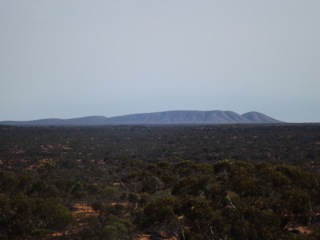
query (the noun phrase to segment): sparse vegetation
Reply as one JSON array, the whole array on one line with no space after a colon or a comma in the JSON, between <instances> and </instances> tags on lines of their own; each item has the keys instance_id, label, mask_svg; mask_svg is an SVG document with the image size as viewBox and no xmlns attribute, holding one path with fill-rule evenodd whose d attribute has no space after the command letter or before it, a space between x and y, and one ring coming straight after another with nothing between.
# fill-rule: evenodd
<instances>
[{"instance_id":1,"label":"sparse vegetation","mask_svg":"<svg viewBox=\"0 0 320 240\"><path fill-rule=\"evenodd\" d=\"M319 239L320 181L319 175L320 163L320 125L257 125L141 126L75 127L18 127L0 126L0 239L53 239L57 240L70 239L138 239L141 235L162 239Z\"/></svg>"}]
</instances>

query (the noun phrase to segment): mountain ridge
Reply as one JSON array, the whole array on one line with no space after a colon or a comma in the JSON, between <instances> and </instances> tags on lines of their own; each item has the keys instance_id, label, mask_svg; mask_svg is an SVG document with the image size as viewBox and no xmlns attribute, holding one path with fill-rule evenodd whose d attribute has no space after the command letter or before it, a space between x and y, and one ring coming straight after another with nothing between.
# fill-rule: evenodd
<instances>
[{"instance_id":1,"label":"mountain ridge","mask_svg":"<svg viewBox=\"0 0 320 240\"><path fill-rule=\"evenodd\" d=\"M277 120L262 113L254 111L248 112L241 115L235 112L231 111L214 110L210 111L188 110L173 110L171 111L145 113L138 113L112 117L98 116L89 116L76 118L66 119L53 118L32 120L30 121L1 121L0 125L27 126L84 126L107 125L151 125L174 124L245 124L268 123L284 123L281 121Z\"/></svg>"}]
</instances>

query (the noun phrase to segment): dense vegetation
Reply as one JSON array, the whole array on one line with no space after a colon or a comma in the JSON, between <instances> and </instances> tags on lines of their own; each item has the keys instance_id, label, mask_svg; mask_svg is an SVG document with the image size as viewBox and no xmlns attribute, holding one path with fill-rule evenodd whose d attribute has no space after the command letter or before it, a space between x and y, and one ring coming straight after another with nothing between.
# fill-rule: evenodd
<instances>
[{"instance_id":1,"label":"dense vegetation","mask_svg":"<svg viewBox=\"0 0 320 240\"><path fill-rule=\"evenodd\" d=\"M144 233L155 239L276 239L319 239L320 181L319 175L320 163L320 125L268 125L134 126L84 127L18 127L0 126L0 239L138 239L138 235ZM75 215L76 204L86 205L95 212L85 215Z\"/></svg>"}]
</instances>

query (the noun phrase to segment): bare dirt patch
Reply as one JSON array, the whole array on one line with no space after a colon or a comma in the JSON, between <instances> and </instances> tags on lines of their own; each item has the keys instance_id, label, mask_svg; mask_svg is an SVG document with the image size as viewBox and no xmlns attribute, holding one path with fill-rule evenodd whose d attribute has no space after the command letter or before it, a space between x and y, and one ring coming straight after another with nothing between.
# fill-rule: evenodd
<instances>
[{"instance_id":1,"label":"bare dirt patch","mask_svg":"<svg viewBox=\"0 0 320 240\"><path fill-rule=\"evenodd\" d=\"M93 222L97 221L98 213L95 212L91 206L86 204L81 203L77 203L72 206L71 216L72 214L72 221L65 231L63 232L54 232L49 235L46 239L47 240L61 239L61 237L66 237L74 235L76 235L90 226Z\"/></svg>"}]
</instances>

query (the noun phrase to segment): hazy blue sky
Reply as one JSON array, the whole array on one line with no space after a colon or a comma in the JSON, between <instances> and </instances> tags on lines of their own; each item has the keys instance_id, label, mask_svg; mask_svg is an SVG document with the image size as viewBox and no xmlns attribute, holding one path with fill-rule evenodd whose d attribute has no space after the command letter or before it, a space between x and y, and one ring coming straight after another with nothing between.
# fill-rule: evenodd
<instances>
[{"instance_id":1,"label":"hazy blue sky","mask_svg":"<svg viewBox=\"0 0 320 240\"><path fill-rule=\"evenodd\" d=\"M0 120L24 120L53 117L68 118L92 115L112 116L125 114L171 110L230 110L241 114L252 110L259 111L283 121L296 122L320 122L320 0L314 0L198 0L0 0Z\"/></svg>"}]
</instances>

